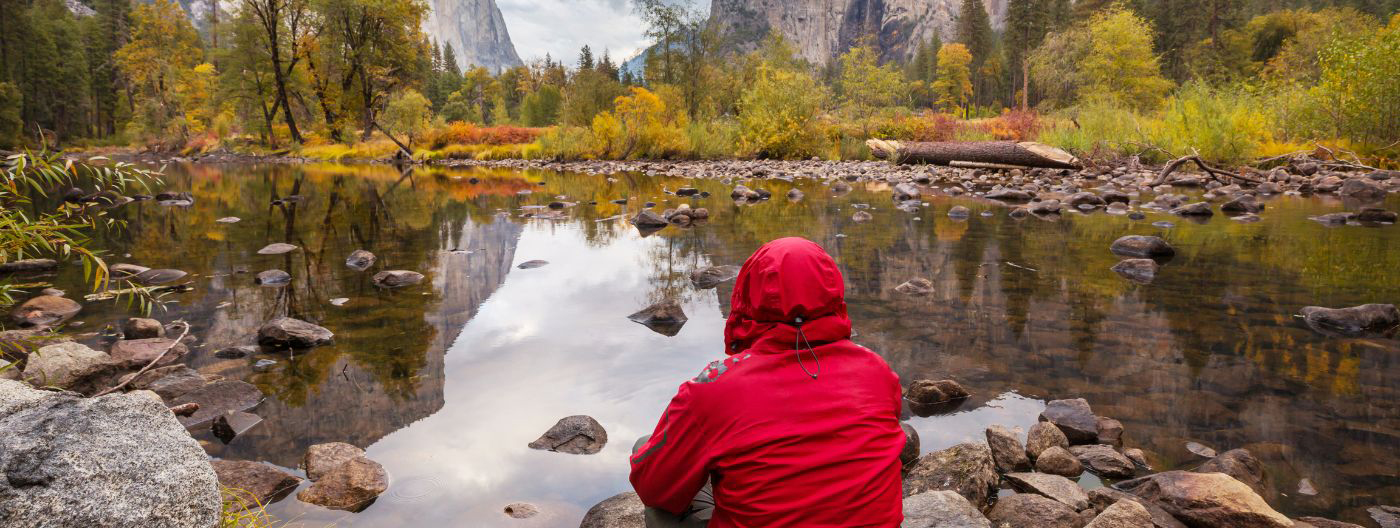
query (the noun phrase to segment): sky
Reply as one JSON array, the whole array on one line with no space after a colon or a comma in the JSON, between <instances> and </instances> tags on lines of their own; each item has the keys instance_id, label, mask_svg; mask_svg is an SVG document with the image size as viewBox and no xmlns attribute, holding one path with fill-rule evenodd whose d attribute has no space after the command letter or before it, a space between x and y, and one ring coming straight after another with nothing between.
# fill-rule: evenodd
<instances>
[{"instance_id":1,"label":"sky","mask_svg":"<svg viewBox=\"0 0 1400 528\"><path fill-rule=\"evenodd\" d=\"M644 25L634 11L632 0L496 0L518 54L526 62L550 54L554 59L569 62L576 60L581 46L590 45L596 57L600 57L604 49L608 49L614 62L620 62L645 48L649 41L643 35ZM692 4L701 9L708 9L710 0L693 0Z\"/></svg>"}]
</instances>

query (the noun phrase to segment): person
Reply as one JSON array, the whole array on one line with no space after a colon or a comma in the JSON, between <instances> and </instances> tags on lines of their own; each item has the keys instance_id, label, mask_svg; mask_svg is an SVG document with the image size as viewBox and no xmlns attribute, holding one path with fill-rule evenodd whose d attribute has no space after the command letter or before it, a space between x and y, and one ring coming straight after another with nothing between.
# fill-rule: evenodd
<instances>
[{"instance_id":1,"label":"person","mask_svg":"<svg viewBox=\"0 0 1400 528\"><path fill-rule=\"evenodd\" d=\"M682 384L651 435L640 440L631 458L630 481L647 510L647 526L770 527L897 526L902 522L901 453L905 440L899 421L901 393L898 378L879 355L850 341L851 327L844 300L844 280L834 260L815 243L801 238L782 238L762 246L745 263L737 277L724 333L727 358L710 363L697 377Z\"/></svg>"}]
</instances>

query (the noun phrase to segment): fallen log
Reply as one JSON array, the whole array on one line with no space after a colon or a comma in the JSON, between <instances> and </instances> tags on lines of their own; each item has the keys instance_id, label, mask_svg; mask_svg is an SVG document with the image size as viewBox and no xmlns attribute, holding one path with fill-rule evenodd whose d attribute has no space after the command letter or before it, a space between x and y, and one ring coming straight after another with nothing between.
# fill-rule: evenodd
<instances>
[{"instance_id":1,"label":"fallen log","mask_svg":"<svg viewBox=\"0 0 1400 528\"><path fill-rule=\"evenodd\" d=\"M1153 187L1167 183L1170 176L1182 166L1188 162L1193 162L1204 172L1212 178L1223 184L1231 184L1230 178L1238 179L1247 182L1257 184L1263 183L1262 179L1229 172L1211 166L1206 163L1197 155L1191 155L1178 158L1165 165L1156 178L1148 185Z\"/></svg>"},{"instance_id":2,"label":"fallen log","mask_svg":"<svg viewBox=\"0 0 1400 528\"><path fill-rule=\"evenodd\" d=\"M955 142L903 142L891 140L872 139L865 142L876 158L889 160L899 164L915 164L922 163L944 165L959 163L965 165L973 164L1066 169L1076 169L1081 167L1079 160L1069 153L1057 148L1034 142L995 141Z\"/></svg>"}]
</instances>

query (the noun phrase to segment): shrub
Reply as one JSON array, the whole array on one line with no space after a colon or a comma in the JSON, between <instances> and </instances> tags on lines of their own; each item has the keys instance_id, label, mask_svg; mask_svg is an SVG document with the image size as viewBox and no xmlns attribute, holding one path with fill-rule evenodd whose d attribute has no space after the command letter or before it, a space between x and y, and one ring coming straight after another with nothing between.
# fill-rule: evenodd
<instances>
[{"instance_id":1,"label":"shrub","mask_svg":"<svg viewBox=\"0 0 1400 528\"><path fill-rule=\"evenodd\" d=\"M822 150L824 125L818 119L825 97L824 88L806 72L771 68L762 65L759 70L755 83L741 95L739 121L740 128L739 149L743 154L772 158L803 158L816 155Z\"/></svg>"},{"instance_id":2,"label":"shrub","mask_svg":"<svg viewBox=\"0 0 1400 528\"><path fill-rule=\"evenodd\" d=\"M1166 105L1160 126L1154 127L1150 142L1175 155L1183 155L1194 150L1207 160L1223 163L1241 163L1258 156L1262 144L1270 139L1269 125L1264 112L1259 111L1256 98L1237 90L1213 88L1201 82L1192 82L1184 86Z\"/></svg>"}]
</instances>

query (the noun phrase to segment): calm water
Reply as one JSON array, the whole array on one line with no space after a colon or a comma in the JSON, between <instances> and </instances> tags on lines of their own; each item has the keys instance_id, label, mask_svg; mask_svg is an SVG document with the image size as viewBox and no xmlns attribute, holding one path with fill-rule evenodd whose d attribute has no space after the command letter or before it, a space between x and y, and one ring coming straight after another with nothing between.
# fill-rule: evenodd
<instances>
[{"instance_id":1,"label":"calm water","mask_svg":"<svg viewBox=\"0 0 1400 528\"><path fill-rule=\"evenodd\" d=\"M1218 216L1202 224L1153 212L1143 222L1101 213L1046 220L1008 218L1005 207L967 198L930 197L917 215L895 210L888 192L874 184L837 197L814 181L749 183L772 190L775 200L750 206L734 206L725 183L637 176L600 177L539 172L418 170L405 174L389 166L193 166L168 168L168 189L193 191L198 201L187 210L143 202L119 208L128 230L99 236L112 261L190 270L196 291L175 296L160 320L188 319L200 341L190 363L203 372L251 381L269 396L256 411L266 421L227 446L202 433L212 456L265 461L294 470L307 445L338 440L362 446L392 474L390 491L359 515L323 510L288 497L268 509L279 518L306 526L575 526L590 505L628 488L626 459L632 440L650 430L679 383L722 354L722 325L731 289L694 290L687 272L711 264L739 264L762 243L781 236L803 235L825 246L843 268L857 341L883 354L903 379L952 377L976 393L956 414L912 419L927 452L982 437L990 424L1029 427L1048 398L1085 397L1097 412L1125 423L1125 444L1145 448L1157 469L1185 468L1200 462L1183 447L1190 440L1222 450L1246 446L1267 463L1275 507L1290 515L1328 515L1361 522L1366 506L1400 501L1400 341L1319 337L1292 316L1304 305L1344 306L1400 300L1400 226L1327 228L1305 217L1345 209L1330 198L1273 197L1259 223L1243 224ZM318 322L336 333L336 344L303 355L217 359L215 349L252 343L259 324L284 313ZM1149 286L1133 285L1111 272L1110 241L1124 234L1159 234L1180 252ZM564 415L591 414L605 426L612 441L597 455L579 456L530 450L525 446ZM710 223L643 237L620 217L647 201L696 204L712 210ZM682 299L690 321L671 338L626 320L628 314L668 295ZM421 285L385 293L368 282L379 269L414 269L429 276ZM89 303L81 317L92 329L125 316L122 305ZM291 272L295 282L288 288L258 288L252 274L273 267ZM558 196L580 204L553 221L523 217ZM360 274L344 267L345 255L359 247L379 255L375 268ZM937 292L921 297L900 296L893 287L916 276L933 280ZM534 502L544 513L530 520L508 519L501 508L514 501ZM292 242L302 251L264 257L254 252L271 242ZM662 192L695 186L714 195L692 201ZM971 207L972 218L956 222L944 214L953 204ZM860 204L868 204L875 220L857 224L850 219ZM293 207L270 207L272 199L293 194L305 197ZM1300 478L1308 478L1320 493L1311 497L1296 493ZM70 292L81 289L74 269L58 279ZM278 360L269 372L253 372L254 360ZM807 193L800 203L781 198L793 186ZM550 265L520 270L515 265L538 258ZM1161 219L1178 224L1168 230L1149 225ZM227 215L244 219L235 225L214 222Z\"/></svg>"}]
</instances>

